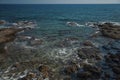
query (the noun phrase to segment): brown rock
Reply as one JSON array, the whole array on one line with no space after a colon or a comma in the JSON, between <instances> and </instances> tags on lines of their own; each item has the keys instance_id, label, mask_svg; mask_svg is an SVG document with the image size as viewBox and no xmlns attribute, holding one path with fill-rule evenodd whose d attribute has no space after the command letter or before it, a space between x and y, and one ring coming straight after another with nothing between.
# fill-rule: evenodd
<instances>
[{"instance_id":1,"label":"brown rock","mask_svg":"<svg viewBox=\"0 0 120 80\"><path fill-rule=\"evenodd\" d=\"M0 25L7 23L5 22L7 21L1 20L0 21Z\"/></svg>"},{"instance_id":2,"label":"brown rock","mask_svg":"<svg viewBox=\"0 0 120 80\"><path fill-rule=\"evenodd\" d=\"M43 78L48 78L49 76L49 67L45 65L40 65L38 69L39 69L39 71L43 74Z\"/></svg>"},{"instance_id":3,"label":"brown rock","mask_svg":"<svg viewBox=\"0 0 120 80\"><path fill-rule=\"evenodd\" d=\"M0 53L4 53L5 49L4 50L5 46L5 43L13 41L16 37L15 35L17 35L15 34L25 29L21 29L11 28L3 28L1 29L0 30ZM4 45L4 46L3 47L3 45Z\"/></svg>"},{"instance_id":4,"label":"brown rock","mask_svg":"<svg viewBox=\"0 0 120 80\"><path fill-rule=\"evenodd\" d=\"M83 45L88 46L94 46L92 42L88 40L84 42Z\"/></svg>"}]
</instances>

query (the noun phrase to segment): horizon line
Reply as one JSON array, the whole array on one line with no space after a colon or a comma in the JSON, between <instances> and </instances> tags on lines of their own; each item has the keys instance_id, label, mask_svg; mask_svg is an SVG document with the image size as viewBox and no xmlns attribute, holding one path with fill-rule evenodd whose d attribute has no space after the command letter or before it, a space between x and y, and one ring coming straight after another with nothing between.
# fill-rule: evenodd
<instances>
[{"instance_id":1,"label":"horizon line","mask_svg":"<svg viewBox=\"0 0 120 80\"><path fill-rule=\"evenodd\" d=\"M0 3L1 4L19 4L17 5L22 4L44 4L42 5L47 4L54 4L52 5L57 4L73 4L71 3ZM75 4L120 4L120 3L72 3Z\"/></svg>"}]
</instances>

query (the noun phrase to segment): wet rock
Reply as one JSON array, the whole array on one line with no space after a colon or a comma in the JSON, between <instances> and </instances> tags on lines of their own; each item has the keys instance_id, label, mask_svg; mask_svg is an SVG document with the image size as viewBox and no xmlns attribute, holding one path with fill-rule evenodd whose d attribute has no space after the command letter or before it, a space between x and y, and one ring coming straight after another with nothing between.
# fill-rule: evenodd
<instances>
[{"instance_id":1,"label":"wet rock","mask_svg":"<svg viewBox=\"0 0 120 80\"><path fill-rule=\"evenodd\" d=\"M108 54L105 56L106 64L111 68L114 73L116 80L118 79L119 80L119 77L118 77L120 74L120 54L118 53L116 54Z\"/></svg>"},{"instance_id":2,"label":"wet rock","mask_svg":"<svg viewBox=\"0 0 120 80\"><path fill-rule=\"evenodd\" d=\"M85 80L91 77L93 75L89 72L79 72L78 74L77 72L77 77L80 78L85 79Z\"/></svg>"},{"instance_id":3,"label":"wet rock","mask_svg":"<svg viewBox=\"0 0 120 80\"><path fill-rule=\"evenodd\" d=\"M3 28L1 29L0 30L0 44L3 43L9 42L14 40L15 38L16 33L20 32L21 31L25 29L10 28Z\"/></svg>"},{"instance_id":4,"label":"wet rock","mask_svg":"<svg viewBox=\"0 0 120 80\"><path fill-rule=\"evenodd\" d=\"M49 67L45 65L40 65L38 69L42 74L44 79L49 77Z\"/></svg>"},{"instance_id":5,"label":"wet rock","mask_svg":"<svg viewBox=\"0 0 120 80\"><path fill-rule=\"evenodd\" d=\"M88 46L94 46L92 42L88 40L84 42L83 41L83 45Z\"/></svg>"},{"instance_id":6,"label":"wet rock","mask_svg":"<svg viewBox=\"0 0 120 80\"><path fill-rule=\"evenodd\" d=\"M113 72L115 72L116 74L120 74L120 67L114 67L112 68Z\"/></svg>"},{"instance_id":7,"label":"wet rock","mask_svg":"<svg viewBox=\"0 0 120 80\"><path fill-rule=\"evenodd\" d=\"M96 75L96 77L101 75L102 69L100 67L89 65L84 65L83 69L86 71L88 71L92 73L94 75Z\"/></svg>"},{"instance_id":8,"label":"wet rock","mask_svg":"<svg viewBox=\"0 0 120 80\"><path fill-rule=\"evenodd\" d=\"M6 24L6 21L4 20L0 20L0 25L5 24Z\"/></svg>"},{"instance_id":9,"label":"wet rock","mask_svg":"<svg viewBox=\"0 0 120 80\"><path fill-rule=\"evenodd\" d=\"M17 80L33 80L34 77L35 79L36 75L35 73L29 72L26 76L20 79Z\"/></svg>"},{"instance_id":10,"label":"wet rock","mask_svg":"<svg viewBox=\"0 0 120 80\"><path fill-rule=\"evenodd\" d=\"M77 53L80 58L85 59L90 59L101 60L102 58L102 56L99 50L99 49L92 47L87 47L89 48L85 47L87 48L82 48L77 50Z\"/></svg>"},{"instance_id":11,"label":"wet rock","mask_svg":"<svg viewBox=\"0 0 120 80\"><path fill-rule=\"evenodd\" d=\"M114 25L111 23L103 23L105 24L98 25L102 34L104 35L102 36L106 36L114 39L120 39L120 26L118 25Z\"/></svg>"},{"instance_id":12,"label":"wet rock","mask_svg":"<svg viewBox=\"0 0 120 80\"><path fill-rule=\"evenodd\" d=\"M77 73L77 77L81 80L96 80L100 79L101 75L102 75L102 71L101 67L97 67L99 66L85 64L82 69L82 72L81 70Z\"/></svg>"},{"instance_id":13,"label":"wet rock","mask_svg":"<svg viewBox=\"0 0 120 80\"><path fill-rule=\"evenodd\" d=\"M73 64L65 66L64 73L68 75L69 75L76 72L78 70L78 66L76 64Z\"/></svg>"},{"instance_id":14,"label":"wet rock","mask_svg":"<svg viewBox=\"0 0 120 80\"><path fill-rule=\"evenodd\" d=\"M16 38L16 34L21 31L25 29L10 28L3 28L1 29L0 30L0 51L2 54L5 50L5 44L12 41Z\"/></svg>"},{"instance_id":15,"label":"wet rock","mask_svg":"<svg viewBox=\"0 0 120 80\"><path fill-rule=\"evenodd\" d=\"M89 36L92 38L95 38L102 35L101 34L99 31L97 31L93 34Z\"/></svg>"}]
</instances>

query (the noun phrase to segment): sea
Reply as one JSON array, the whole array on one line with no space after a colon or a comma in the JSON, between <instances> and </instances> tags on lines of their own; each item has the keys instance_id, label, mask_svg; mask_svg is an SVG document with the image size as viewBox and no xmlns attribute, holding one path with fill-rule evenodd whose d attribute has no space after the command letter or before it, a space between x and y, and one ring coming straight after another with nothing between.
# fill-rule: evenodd
<instances>
[{"instance_id":1,"label":"sea","mask_svg":"<svg viewBox=\"0 0 120 80\"><path fill-rule=\"evenodd\" d=\"M37 24L34 29L22 32L20 35L25 36L34 37L34 39L38 40L42 40L42 43L40 44L35 43L34 40L29 40L25 41L23 40L17 40L17 39L12 43L8 43L8 52L13 54L12 58L8 59L7 63L11 65L12 64L16 62L26 61L31 60L35 60L39 59L50 63L50 65L59 63L61 65L68 60L74 59L74 55L77 49L81 47L82 47L82 42L89 40L93 42L96 47L100 48L103 53L105 53L105 51L101 49L101 46L107 44L108 41L112 40L112 39L101 37L95 38L91 38L91 35L95 33L96 29L95 29L91 27L93 23L100 23L109 22L120 23L120 4L0 4L0 20L4 20L10 23L16 23L20 21L33 21ZM0 26L1 27L6 27L6 25L2 26ZM59 67L61 66L56 66Z\"/></svg>"}]
</instances>

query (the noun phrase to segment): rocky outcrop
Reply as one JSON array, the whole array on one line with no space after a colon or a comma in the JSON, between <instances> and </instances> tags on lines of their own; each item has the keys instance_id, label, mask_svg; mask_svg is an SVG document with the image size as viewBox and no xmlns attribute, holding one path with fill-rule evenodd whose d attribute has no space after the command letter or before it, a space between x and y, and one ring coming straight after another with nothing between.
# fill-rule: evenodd
<instances>
[{"instance_id":1,"label":"rocky outcrop","mask_svg":"<svg viewBox=\"0 0 120 80\"><path fill-rule=\"evenodd\" d=\"M103 24L98 25L99 29L100 28L101 33L105 36L115 39L120 39L120 26L119 25L115 25L111 23L105 23Z\"/></svg>"},{"instance_id":2,"label":"rocky outcrop","mask_svg":"<svg viewBox=\"0 0 120 80\"><path fill-rule=\"evenodd\" d=\"M3 28L1 29L0 30L0 53L4 52L5 47L5 43L7 43L12 41L16 38L16 34L21 31L25 29L10 28Z\"/></svg>"}]
</instances>

